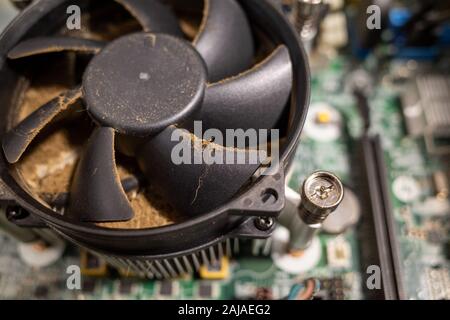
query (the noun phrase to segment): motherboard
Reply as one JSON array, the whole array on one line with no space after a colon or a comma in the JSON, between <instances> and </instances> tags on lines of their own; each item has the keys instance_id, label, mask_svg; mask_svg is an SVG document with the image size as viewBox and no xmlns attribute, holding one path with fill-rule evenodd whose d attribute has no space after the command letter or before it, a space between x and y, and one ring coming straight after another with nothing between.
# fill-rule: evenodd
<instances>
[{"instance_id":1,"label":"motherboard","mask_svg":"<svg viewBox=\"0 0 450 320\"><path fill-rule=\"evenodd\" d=\"M384 46L362 58L355 59L355 52L348 49L351 43L346 30L353 28L351 16L354 6L338 2L323 19L320 39L310 54L312 93L309 113L297 152L288 176L286 196L288 204L272 237L265 240L247 240L229 239L223 247L227 254L207 266L201 262L193 275L169 280L140 278L132 269L112 267L100 258L62 241L55 250L63 253L50 266L40 267L40 260L58 252L40 253L39 244L23 244L0 230L0 299L229 299L250 300L297 299L349 300L394 298L418 300L450 300L450 238L449 166L450 151L444 141L434 141L433 120L444 122L443 126L450 126L450 57L436 62L425 59L387 59L383 54L390 49ZM345 188L345 197L334 219L329 219L307 250L297 255L284 253L279 247L289 239L288 211L300 200L298 194L304 180L313 172L320 169L332 172L341 178ZM421 101L435 108L422 128L415 122L414 109ZM69 291L67 284L71 266L79 266L82 274L82 287ZM0 3L0 27L15 12L6 0ZM374 266L385 270L387 265L392 272L373 282ZM291 14L290 4L285 4L283 9L287 16ZM338 40L332 31L343 35Z\"/></svg>"}]
</instances>

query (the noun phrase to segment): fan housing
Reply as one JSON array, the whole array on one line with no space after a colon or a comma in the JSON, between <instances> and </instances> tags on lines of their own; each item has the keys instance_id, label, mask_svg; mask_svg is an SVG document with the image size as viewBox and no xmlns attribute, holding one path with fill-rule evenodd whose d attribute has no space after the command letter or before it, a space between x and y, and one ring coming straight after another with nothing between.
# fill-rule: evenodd
<instances>
[{"instance_id":1,"label":"fan housing","mask_svg":"<svg viewBox=\"0 0 450 320\"><path fill-rule=\"evenodd\" d=\"M261 228L261 218L276 218L284 206L284 192L285 174L294 156L308 108L310 87L307 59L295 32L281 13L265 0L207 0L204 7L206 12L210 9L210 22L226 23L226 17L213 18L215 13L227 11L226 2L239 6L244 12L253 33L261 33L277 47L282 46L270 56L272 62L282 58L285 50L290 58L292 73L291 93L287 104L282 106L282 113L287 115L282 122L283 141L278 171L270 175L259 175L258 165L252 170L252 176L245 185L239 180L239 188L209 182L207 192L199 198L198 209L187 210L193 214L181 222L166 226L137 230L103 228L93 223L89 205L96 194L92 192L79 198L71 214L63 215L51 209L27 190L14 163L17 159L8 157L8 152L0 156L0 200L22 210L23 214L10 217L13 222L23 227L50 227L65 238L103 256L116 265L127 264L142 272L150 272L141 264L153 261L162 261L176 267L179 259L189 257L190 262L207 252L209 257L223 255L230 238L268 238L275 227ZM203 112L202 118L212 127L227 128L227 113L218 120L213 118L220 97L227 97L230 103L240 103L246 91L268 89L255 80L264 79L257 67L251 73L236 74L237 70L243 71L247 62L225 69L212 69L214 65L221 66L227 63L223 55L232 57L238 53L222 51L221 55L208 55L209 48L200 37L193 39L193 45L179 35L179 29L164 28L169 34L145 29L152 23L131 9L135 18L144 26L143 31L124 35L106 45L95 42L86 48L97 54L89 62L82 80L82 88L75 88L60 99L66 101L82 97L90 116L99 127L90 138L86 153L78 166L82 178L75 178L73 193L85 192L87 178L82 175L92 169L92 163L102 163L94 151L105 149L104 154L112 153L105 145L114 143L114 135L125 135L136 141L151 135L164 138L170 127ZM35 1L12 23L0 39L0 100L4 102L0 110L0 137L3 143L17 123L13 123L20 81L23 76L10 59L22 59L20 44L31 39L58 34L58 26L63 25L66 7L74 1L60 0ZM273 115L269 112L238 117L240 127L250 126L256 119L263 128L273 128ZM141 156L142 167L150 166L156 169L151 177L159 181L167 168L161 157ZM185 191L181 183L164 188L173 192L173 199L181 209L189 204L188 200L175 200L176 194ZM169 108L150 114L141 108L149 103L154 103L155 99ZM213 197L222 191L233 195L219 204ZM280 71L275 62L264 66L275 75ZM135 89L133 94L117 96L118 92L130 92L122 89L124 85ZM140 148L144 150L160 143L155 139ZM80 1L80 7L89 9L93 1ZM240 88L240 81L246 81L254 86ZM117 83L117 73L123 76L124 82ZM83 219L74 219L72 214L85 215ZM200 26L201 32L209 26L207 22ZM203 37L219 37L221 32ZM205 103L213 111L203 111ZM177 54L164 55L165 49ZM279 100L279 89L272 97ZM256 111L258 105L264 105L264 101L256 101ZM124 58L137 63L122 63ZM122 0L126 5L138 2ZM13 151L9 154L19 154L25 150ZM115 193L106 186L104 192ZM168 99L175 99L177 103L168 103ZM105 203L107 211L114 208ZM220 40L227 41L226 33ZM141 70L142 64L150 68ZM160 64L151 63L155 58ZM19 145L14 141L12 149ZM69 50L75 45L70 42ZM104 221L112 219L107 215ZM130 113L138 116L127 117ZM150 43L150 47L141 43Z\"/></svg>"}]
</instances>

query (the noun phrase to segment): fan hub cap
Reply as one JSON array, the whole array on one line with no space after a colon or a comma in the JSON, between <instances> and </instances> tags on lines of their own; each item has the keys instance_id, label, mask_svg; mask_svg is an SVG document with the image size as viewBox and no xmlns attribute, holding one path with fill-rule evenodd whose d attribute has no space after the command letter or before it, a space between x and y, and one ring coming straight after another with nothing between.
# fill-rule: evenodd
<instances>
[{"instance_id":1,"label":"fan hub cap","mask_svg":"<svg viewBox=\"0 0 450 320\"><path fill-rule=\"evenodd\" d=\"M138 33L123 37L111 43L92 59L87 69L83 80L84 94L88 111L93 118L102 125L111 127L122 133L140 136L146 136L160 132L169 125L180 123L200 107L204 96L207 78L206 66L202 58L190 43L176 37L160 34Z\"/></svg>"}]
</instances>

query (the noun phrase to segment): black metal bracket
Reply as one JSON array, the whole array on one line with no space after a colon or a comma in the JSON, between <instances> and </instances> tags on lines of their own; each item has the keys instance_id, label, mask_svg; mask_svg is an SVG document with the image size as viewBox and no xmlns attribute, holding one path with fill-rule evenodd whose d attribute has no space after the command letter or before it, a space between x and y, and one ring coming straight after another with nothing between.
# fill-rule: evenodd
<instances>
[{"instance_id":1,"label":"black metal bracket","mask_svg":"<svg viewBox=\"0 0 450 320\"><path fill-rule=\"evenodd\" d=\"M27 228L48 228L47 224L45 224L42 220L31 214L27 211L21 207L16 205L11 205L6 208L6 216L9 221L20 227Z\"/></svg>"},{"instance_id":2,"label":"black metal bracket","mask_svg":"<svg viewBox=\"0 0 450 320\"><path fill-rule=\"evenodd\" d=\"M284 208L285 204L285 177L284 172L281 168L275 172L260 179L253 187L230 204L230 212L234 215L250 216L267 217L278 217L280 213Z\"/></svg>"}]
</instances>

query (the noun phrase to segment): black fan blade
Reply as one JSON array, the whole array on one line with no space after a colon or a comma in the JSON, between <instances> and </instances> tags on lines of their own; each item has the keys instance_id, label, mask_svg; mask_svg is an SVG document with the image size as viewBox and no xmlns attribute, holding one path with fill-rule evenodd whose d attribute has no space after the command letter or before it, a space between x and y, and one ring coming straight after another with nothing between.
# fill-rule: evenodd
<instances>
[{"instance_id":1,"label":"black fan blade","mask_svg":"<svg viewBox=\"0 0 450 320\"><path fill-rule=\"evenodd\" d=\"M292 67L288 49L284 46L280 46L264 61L249 72L237 77L210 85L207 89L203 106L197 118L203 121L203 129L216 128L223 132L227 129L269 129L274 128L281 116L289 99L292 86Z\"/></svg>"},{"instance_id":2,"label":"black fan blade","mask_svg":"<svg viewBox=\"0 0 450 320\"><path fill-rule=\"evenodd\" d=\"M100 41L77 38L58 36L53 37L38 37L25 40L21 42L8 53L8 59L18 59L31 56L48 53L68 51L71 51L96 54L104 47L104 42Z\"/></svg>"},{"instance_id":3,"label":"black fan blade","mask_svg":"<svg viewBox=\"0 0 450 320\"><path fill-rule=\"evenodd\" d=\"M112 128L98 127L95 130L89 140L83 155L78 164L71 189L69 209L68 213L72 218L87 222L108 222L127 221L133 218L134 213L126 194L121 184L116 165L114 147L115 133Z\"/></svg>"},{"instance_id":4,"label":"black fan blade","mask_svg":"<svg viewBox=\"0 0 450 320\"><path fill-rule=\"evenodd\" d=\"M169 7L157 0L115 0L124 6L139 22L143 27L144 31L155 33L165 33L181 37L183 34L176 17L172 12Z\"/></svg>"},{"instance_id":5,"label":"black fan blade","mask_svg":"<svg viewBox=\"0 0 450 320\"><path fill-rule=\"evenodd\" d=\"M204 147L215 147L215 155L222 159L222 163L228 163L227 158L252 155L256 158L256 151L249 151L226 148L199 139L185 130L178 129L171 126L139 148L137 155L138 162L149 183L159 190L167 199L175 209L184 214L195 215L208 212L222 205L232 198L249 180L259 167L256 159L252 165L248 160L243 164L232 163L228 164L208 164L204 161L200 164L194 163L195 149L200 155ZM189 152L184 154L187 162L180 163L177 157L182 154L179 149L183 147ZM187 144L190 140L198 143ZM180 143L181 139L185 143Z\"/></svg>"},{"instance_id":6,"label":"black fan blade","mask_svg":"<svg viewBox=\"0 0 450 320\"><path fill-rule=\"evenodd\" d=\"M207 64L210 82L215 82L231 76L234 76L244 71L250 67L253 61L254 55L254 47L253 38L250 26L245 13L238 3L234 0L205 0L205 6L204 15L199 34L194 41L194 43Z\"/></svg>"},{"instance_id":7,"label":"black fan blade","mask_svg":"<svg viewBox=\"0 0 450 320\"><path fill-rule=\"evenodd\" d=\"M60 113L72 105L80 99L82 95L82 90L78 88L69 91L60 95L35 111L4 136L2 143L3 150L6 158L9 163L17 163L29 145L43 128Z\"/></svg>"}]
</instances>

